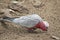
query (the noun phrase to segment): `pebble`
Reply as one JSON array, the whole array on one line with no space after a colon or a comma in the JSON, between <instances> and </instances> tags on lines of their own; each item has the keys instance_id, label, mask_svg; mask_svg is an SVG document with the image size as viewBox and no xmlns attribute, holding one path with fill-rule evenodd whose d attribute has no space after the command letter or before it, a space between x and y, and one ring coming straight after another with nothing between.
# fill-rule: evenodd
<instances>
[{"instance_id":1,"label":"pebble","mask_svg":"<svg viewBox=\"0 0 60 40\"><path fill-rule=\"evenodd\" d=\"M60 38L56 36L51 36L52 40L53 39L59 40Z\"/></svg>"}]
</instances>

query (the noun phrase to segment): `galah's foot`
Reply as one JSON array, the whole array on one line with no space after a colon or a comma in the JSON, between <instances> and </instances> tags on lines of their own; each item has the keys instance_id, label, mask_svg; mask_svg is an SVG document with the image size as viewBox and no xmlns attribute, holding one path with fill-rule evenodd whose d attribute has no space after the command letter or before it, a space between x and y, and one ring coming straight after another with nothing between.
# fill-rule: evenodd
<instances>
[{"instance_id":1,"label":"galah's foot","mask_svg":"<svg viewBox=\"0 0 60 40\"><path fill-rule=\"evenodd\" d=\"M34 28L31 30L36 30L38 28Z\"/></svg>"},{"instance_id":2,"label":"galah's foot","mask_svg":"<svg viewBox=\"0 0 60 40\"><path fill-rule=\"evenodd\" d=\"M28 30L29 33L38 33L34 30Z\"/></svg>"}]
</instances>

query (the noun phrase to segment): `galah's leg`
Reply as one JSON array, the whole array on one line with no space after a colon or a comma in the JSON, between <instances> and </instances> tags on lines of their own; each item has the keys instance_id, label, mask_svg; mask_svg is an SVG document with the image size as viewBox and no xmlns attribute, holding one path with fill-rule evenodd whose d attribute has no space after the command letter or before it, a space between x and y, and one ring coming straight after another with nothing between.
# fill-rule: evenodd
<instances>
[{"instance_id":1,"label":"galah's leg","mask_svg":"<svg viewBox=\"0 0 60 40\"><path fill-rule=\"evenodd\" d=\"M36 30L38 28L33 28L31 29Z\"/></svg>"},{"instance_id":2,"label":"galah's leg","mask_svg":"<svg viewBox=\"0 0 60 40\"><path fill-rule=\"evenodd\" d=\"M35 32L36 28L29 28L27 31L30 33L36 33L36 30Z\"/></svg>"}]
</instances>

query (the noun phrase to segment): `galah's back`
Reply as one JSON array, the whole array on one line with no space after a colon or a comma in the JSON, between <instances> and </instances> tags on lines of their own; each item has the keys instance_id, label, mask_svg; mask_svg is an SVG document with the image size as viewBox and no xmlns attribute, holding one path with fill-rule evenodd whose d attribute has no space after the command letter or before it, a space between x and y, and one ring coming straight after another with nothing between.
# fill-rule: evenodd
<instances>
[{"instance_id":1,"label":"galah's back","mask_svg":"<svg viewBox=\"0 0 60 40\"><path fill-rule=\"evenodd\" d=\"M21 25L22 26L30 28L31 27L35 26L38 22L43 21L41 17L36 14L31 15L23 16L22 17L14 19L13 22Z\"/></svg>"}]
</instances>

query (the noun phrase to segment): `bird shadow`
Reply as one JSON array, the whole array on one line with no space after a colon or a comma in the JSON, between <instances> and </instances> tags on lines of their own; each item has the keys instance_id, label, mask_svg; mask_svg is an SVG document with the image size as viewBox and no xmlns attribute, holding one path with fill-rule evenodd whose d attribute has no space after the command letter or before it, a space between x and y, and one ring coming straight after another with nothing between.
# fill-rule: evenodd
<instances>
[{"instance_id":1,"label":"bird shadow","mask_svg":"<svg viewBox=\"0 0 60 40\"><path fill-rule=\"evenodd\" d=\"M25 33L32 34L43 34L48 32L45 31L28 31Z\"/></svg>"}]
</instances>

